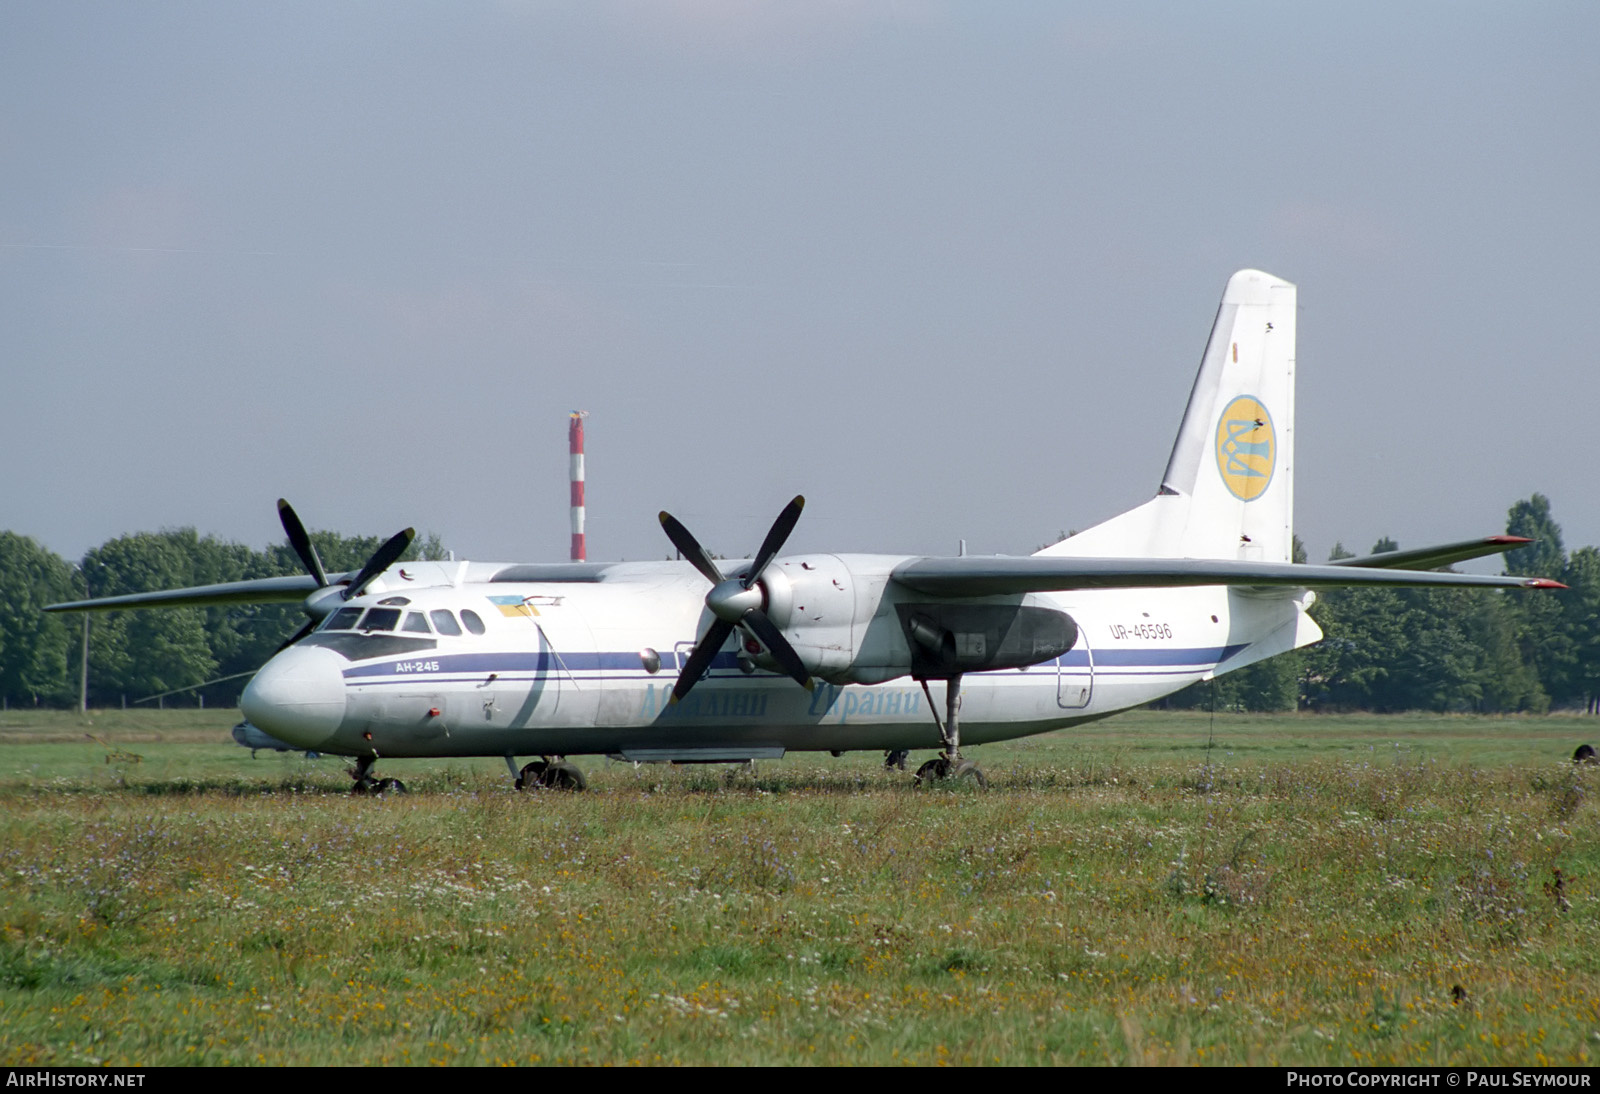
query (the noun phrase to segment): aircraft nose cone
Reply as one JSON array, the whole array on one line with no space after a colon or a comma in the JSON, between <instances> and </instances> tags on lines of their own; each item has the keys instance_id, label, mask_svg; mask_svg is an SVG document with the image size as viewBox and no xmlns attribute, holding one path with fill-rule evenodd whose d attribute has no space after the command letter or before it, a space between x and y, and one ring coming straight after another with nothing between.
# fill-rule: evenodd
<instances>
[{"instance_id":1,"label":"aircraft nose cone","mask_svg":"<svg viewBox=\"0 0 1600 1094\"><path fill-rule=\"evenodd\" d=\"M291 744L306 748L314 748L324 743L336 732L344 717L346 702L341 658L330 650L319 647L295 646L281 652L267 662L246 687L241 698L241 708L247 720L266 732Z\"/></svg>"}]
</instances>

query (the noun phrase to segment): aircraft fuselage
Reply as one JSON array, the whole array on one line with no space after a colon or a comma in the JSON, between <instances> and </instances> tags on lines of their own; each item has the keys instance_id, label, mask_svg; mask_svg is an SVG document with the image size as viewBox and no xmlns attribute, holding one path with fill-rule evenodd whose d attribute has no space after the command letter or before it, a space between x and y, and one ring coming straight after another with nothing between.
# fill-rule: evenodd
<instances>
[{"instance_id":1,"label":"aircraft fuselage","mask_svg":"<svg viewBox=\"0 0 1600 1094\"><path fill-rule=\"evenodd\" d=\"M807 691L776 671L755 642L737 630L684 701L670 701L678 670L708 622L704 580L686 563L638 563L606 568L604 580L535 582L463 580L476 572L509 570L462 563L414 563L403 582L391 577L326 620L322 628L270 661L247 688L242 707L252 723L295 746L339 754L399 757L610 754L630 759L742 759L780 756L786 752L938 748L941 740L929 699L942 711L946 681L913 677L910 646L895 613L908 597L884 579L900 556L826 556L780 558L773 565L803 578L823 574L796 594L784 633L813 662L839 666ZM1301 613L1299 603L1279 596L1260 600L1218 586L1177 590L1101 590L972 599L974 605L1007 612L1026 606L1065 613L1078 627L1072 648L1032 664L965 674L962 686L962 739L973 744L1039 733L1145 703L1201 679ZM981 647L985 635L956 633L956 641Z\"/></svg>"}]
</instances>

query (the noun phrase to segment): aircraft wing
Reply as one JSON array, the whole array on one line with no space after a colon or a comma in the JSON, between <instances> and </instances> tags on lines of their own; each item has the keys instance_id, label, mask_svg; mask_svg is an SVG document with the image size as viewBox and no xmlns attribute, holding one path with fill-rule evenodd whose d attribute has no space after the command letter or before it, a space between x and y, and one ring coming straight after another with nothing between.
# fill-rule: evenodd
<instances>
[{"instance_id":1,"label":"aircraft wing","mask_svg":"<svg viewBox=\"0 0 1600 1094\"><path fill-rule=\"evenodd\" d=\"M89 599L48 605L42 610L50 612L85 611L106 611L137 608L202 606L225 604L279 602L299 602L320 587L311 575L289 575L185 588ZM351 574L328 575L331 585L350 580Z\"/></svg>"},{"instance_id":2,"label":"aircraft wing","mask_svg":"<svg viewBox=\"0 0 1600 1094\"><path fill-rule=\"evenodd\" d=\"M1319 565L1203 559L1173 559L1079 558L1061 556L993 557L924 557L895 566L890 579L917 592L937 596L977 596L1088 589L1157 588L1224 585L1253 587L1422 586L1454 586L1517 588L1566 588L1561 583L1541 578L1448 573L1359 565Z\"/></svg>"},{"instance_id":3,"label":"aircraft wing","mask_svg":"<svg viewBox=\"0 0 1600 1094\"><path fill-rule=\"evenodd\" d=\"M1496 535L1444 545L1334 560L1329 565L1345 567L1411 570L1427 570L1466 560L1498 554L1532 542L1531 538L1508 535Z\"/></svg>"}]
</instances>

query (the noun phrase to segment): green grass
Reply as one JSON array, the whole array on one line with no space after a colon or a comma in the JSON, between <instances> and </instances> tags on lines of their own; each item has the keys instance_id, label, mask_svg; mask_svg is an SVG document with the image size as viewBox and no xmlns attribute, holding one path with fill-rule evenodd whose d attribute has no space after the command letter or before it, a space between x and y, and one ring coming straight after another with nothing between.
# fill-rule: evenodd
<instances>
[{"instance_id":1,"label":"green grass","mask_svg":"<svg viewBox=\"0 0 1600 1094\"><path fill-rule=\"evenodd\" d=\"M500 760L383 762L413 794L351 799L341 760L247 753L226 738L233 711L97 712L89 717L9 711L0 717L0 1055L6 1064L659 1062L712 1063L1589 1063L1600 1049L1600 853L1594 845L1600 772L1566 762L1576 744L1600 739L1589 718L1279 717L1136 713L1070 732L976 749L992 789L915 790L868 754L765 762L753 779L722 768L639 768L586 758L591 794L513 794Z\"/></svg>"}]
</instances>

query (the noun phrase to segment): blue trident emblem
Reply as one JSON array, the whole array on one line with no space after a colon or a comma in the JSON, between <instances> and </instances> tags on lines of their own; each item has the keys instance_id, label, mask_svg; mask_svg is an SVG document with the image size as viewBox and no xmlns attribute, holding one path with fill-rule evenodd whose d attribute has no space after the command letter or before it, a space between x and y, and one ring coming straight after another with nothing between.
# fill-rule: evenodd
<instances>
[{"instance_id":1,"label":"blue trident emblem","mask_svg":"<svg viewBox=\"0 0 1600 1094\"><path fill-rule=\"evenodd\" d=\"M1253 432L1265 424L1258 420L1229 419L1224 422L1226 438L1222 448L1226 457L1225 474L1266 479L1269 473L1257 469L1245 461L1244 457L1259 457L1263 460L1271 460L1271 440L1253 441L1241 439L1245 435Z\"/></svg>"}]
</instances>

